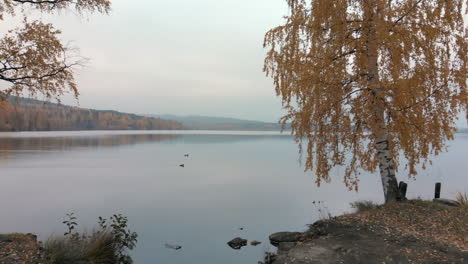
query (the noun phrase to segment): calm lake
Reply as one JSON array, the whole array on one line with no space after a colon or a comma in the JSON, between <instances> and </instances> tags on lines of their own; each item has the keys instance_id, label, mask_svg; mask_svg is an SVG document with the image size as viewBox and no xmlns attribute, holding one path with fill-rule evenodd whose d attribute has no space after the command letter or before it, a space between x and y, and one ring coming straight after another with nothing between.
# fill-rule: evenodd
<instances>
[{"instance_id":1,"label":"calm lake","mask_svg":"<svg viewBox=\"0 0 468 264\"><path fill-rule=\"evenodd\" d=\"M362 174L358 193L348 191L342 182L343 168L334 169L332 182L317 188L313 173L304 173L298 162L297 148L291 136L271 132L142 131L40 132L0 133L0 233L17 232L37 233L42 241L52 234L61 234L66 230L62 222L66 213L73 212L78 216L79 227L91 229L96 225L98 216L109 216L114 213L121 213L128 216L131 229L139 234L138 246L132 253L136 264L166 263L175 264L203 263L208 264L258 263L264 251L273 249L268 242L268 234L279 231L305 230L307 224L329 214L334 215L352 211L348 203L357 200L384 201L378 174ZM409 183L408 197L432 198L435 181L442 181L442 197L453 198L457 192L468 192L468 134L457 134L448 151L434 159L434 165L421 173L415 180L400 176ZM249 246L237 251L228 247L226 242L237 236L264 242L256 247ZM164 243L179 244L184 248L177 251L165 248Z\"/></svg>"}]
</instances>

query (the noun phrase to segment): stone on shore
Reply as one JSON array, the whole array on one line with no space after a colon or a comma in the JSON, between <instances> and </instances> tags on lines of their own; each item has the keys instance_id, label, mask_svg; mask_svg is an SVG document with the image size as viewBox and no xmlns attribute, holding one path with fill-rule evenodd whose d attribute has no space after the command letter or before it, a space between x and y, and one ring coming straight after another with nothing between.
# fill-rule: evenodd
<instances>
[{"instance_id":1,"label":"stone on shore","mask_svg":"<svg viewBox=\"0 0 468 264\"><path fill-rule=\"evenodd\" d=\"M270 243L274 246L278 247L279 243L288 242L296 242L304 240L303 235L303 233L299 232L278 232L269 236Z\"/></svg>"},{"instance_id":2,"label":"stone on shore","mask_svg":"<svg viewBox=\"0 0 468 264\"><path fill-rule=\"evenodd\" d=\"M271 244L278 248L276 256L265 258L264 264L333 264L354 263L371 264L375 263L398 264L421 263L467 263L468 255L466 251L466 234L459 231L459 226L464 223L467 213L466 208L459 206L440 206L430 201L411 200L406 202L389 204L369 210L318 221L311 225L305 233L285 232L276 233L270 236Z\"/></svg>"},{"instance_id":3,"label":"stone on shore","mask_svg":"<svg viewBox=\"0 0 468 264\"><path fill-rule=\"evenodd\" d=\"M38 242L36 236L32 234L23 234L15 233L13 234L0 234L0 264L30 264L28 263L41 264L46 263L46 257L44 249L41 246L40 242Z\"/></svg>"}]
</instances>

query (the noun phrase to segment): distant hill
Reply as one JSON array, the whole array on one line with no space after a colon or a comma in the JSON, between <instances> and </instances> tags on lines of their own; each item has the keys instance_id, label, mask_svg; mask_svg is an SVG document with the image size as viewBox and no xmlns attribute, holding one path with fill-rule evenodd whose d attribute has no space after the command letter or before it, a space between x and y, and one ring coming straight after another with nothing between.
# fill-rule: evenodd
<instances>
[{"instance_id":1,"label":"distant hill","mask_svg":"<svg viewBox=\"0 0 468 264\"><path fill-rule=\"evenodd\" d=\"M17 97L8 99L10 101L0 101L0 131L52 131L75 130L163 130L184 129L180 123L174 121L155 118L109 110L98 110L68 106L37 100Z\"/></svg>"},{"instance_id":2,"label":"distant hill","mask_svg":"<svg viewBox=\"0 0 468 264\"><path fill-rule=\"evenodd\" d=\"M154 117L173 120L181 123L184 127L188 129L201 130L240 130L263 131L281 131L281 125L277 123L273 123L257 121L223 117L203 116L199 116L195 115L185 116L169 115L148 115Z\"/></svg>"},{"instance_id":3,"label":"distant hill","mask_svg":"<svg viewBox=\"0 0 468 264\"><path fill-rule=\"evenodd\" d=\"M236 130L259 131L281 131L281 125L277 123L248 120L224 117L207 116L193 115L184 116L167 114L161 115L148 115L146 116L154 117L176 121L182 124L186 129L201 130ZM457 133L468 133L468 128L459 128ZM286 130L290 130L291 128L290 124L287 123Z\"/></svg>"}]
</instances>

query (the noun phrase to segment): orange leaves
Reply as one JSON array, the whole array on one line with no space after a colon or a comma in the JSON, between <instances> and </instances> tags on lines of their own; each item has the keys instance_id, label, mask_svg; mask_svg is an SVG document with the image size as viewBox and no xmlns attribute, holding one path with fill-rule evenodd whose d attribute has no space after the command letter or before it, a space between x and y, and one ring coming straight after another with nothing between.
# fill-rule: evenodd
<instances>
[{"instance_id":1,"label":"orange leaves","mask_svg":"<svg viewBox=\"0 0 468 264\"><path fill-rule=\"evenodd\" d=\"M25 22L22 28L11 31L0 40L0 64L4 67L0 67L0 80L11 83L10 87L2 91L6 96L27 93L33 95L40 93L49 98L53 97L57 98L65 92L70 90L76 97L78 93L73 76L73 67L79 63L76 61L67 61L67 54L68 49L64 47L58 38L60 31L54 29L51 24L47 24L37 21Z\"/></svg>"},{"instance_id":2,"label":"orange leaves","mask_svg":"<svg viewBox=\"0 0 468 264\"><path fill-rule=\"evenodd\" d=\"M61 32L53 27L53 25L36 21L29 22L24 18L22 27L11 30L0 39L0 81L4 81L10 84L6 89L0 90L0 96L4 97L27 94L31 95L42 94L48 99L55 99L59 100L60 96L67 92L71 92L76 98L79 94L74 79L74 68L81 62L68 46L63 45L59 38ZM107 13L110 9L110 0L5 0L0 2L0 20L4 19L4 14L16 15L15 11L25 17L24 12L28 7L37 9L44 12L50 12L66 8L74 8L79 14L85 11Z\"/></svg>"}]
</instances>

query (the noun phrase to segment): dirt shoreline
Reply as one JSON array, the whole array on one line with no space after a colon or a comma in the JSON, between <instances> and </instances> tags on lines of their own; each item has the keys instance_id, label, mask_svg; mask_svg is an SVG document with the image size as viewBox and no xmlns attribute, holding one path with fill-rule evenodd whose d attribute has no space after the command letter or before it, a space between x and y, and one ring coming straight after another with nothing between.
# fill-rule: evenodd
<instances>
[{"instance_id":1,"label":"dirt shoreline","mask_svg":"<svg viewBox=\"0 0 468 264\"><path fill-rule=\"evenodd\" d=\"M275 264L311 264L366 263L373 264L377 263L394 264L419 263L468 263L468 241L465 240L468 234L468 207L454 207L422 201L409 201L404 203L380 206L372 210L321 220L311 225L308 231L300 233L296 232L281 232L270 235L270 243L278 248L277 254L268 258L264 263Z\"/></svg>"},{"instance_id":2,"label":"dirt shoreline","mask_svg":"<svg viewBox=\"0 0 468 264\"><path fill-rule=\"evenodd\" d=\"M270 243L278 248L277 253L268 257L263 263L272 264L365 264L393 264L426 263L431 264L452 263L459 264L468 263L468 206L455 207L417 200L381 206L368 210L317 221L304 232L281 232L270 235ZM45 251L34 234L0 234L0 264L42 264L47 263Z\"/></svg>"},{"instance_id":3,"label":"dirt shoreline","mask_svg":"<svg viewBox=\"0 0 468 264\"><path fill-rule=\"evenodd\" d=\"M41 243L37 241L37 237L33 234L23 234L16 233L12 234L0 234L0 264L44 264L46 260L45 252L41 245Z\"/></svg>"}]
</instances>

